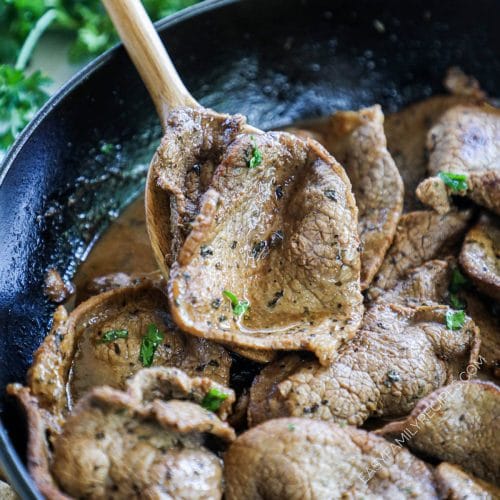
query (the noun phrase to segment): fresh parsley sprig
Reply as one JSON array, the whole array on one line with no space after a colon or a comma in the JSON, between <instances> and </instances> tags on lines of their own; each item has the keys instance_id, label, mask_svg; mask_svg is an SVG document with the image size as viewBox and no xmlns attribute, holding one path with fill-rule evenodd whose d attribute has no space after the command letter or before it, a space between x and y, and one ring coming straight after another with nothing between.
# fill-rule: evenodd
<instances>
[{"instance_id":1,"label":"fresh parsley sprig","mask_svg":"<svg viewBox=\"0 0 500 500\"><path fill-rule=\"evenodd\" d=\"M227 290L223 290L223 295L231 301L232 310L235 316L240 317L249 309L250 305L249 301L245 300L241 300L233 293Z\"/></svg>"},{"instance_id":2,"label":"fresh parsley sprig","mask_svg":"<svg viewBox=\"0 0 500 500\"><path fill-rule=\"evenodd\" d=\"M446 314L446 325L449 330L458 330L462 328L465 323L465 311L461 310L449 310Z\"/></svg>"},{"instance_id":3,"label":"fresh parsley sprig","mask_svg":"<svg viewBox=\"0 0 500 500\"><path fill-rule=\"evenodd\" d=\"M111 330L104 333L100 340L101 343L107 343L120 339L124 339L128 338L128 330L122 329L117 329L115 330Z\"/></svg>"},{"instance_id":4,"label":"fresh parsley sprig","mask_svg":"<svg viewBox=\"0 0 500 500\"><path fill-rule=\"evenodd\" d=\"M438 175L443 181L446 186L450 188L452 192L462 192L467 190L468 188L467 180L468 178L467 174L459 174L447 172L439 172Z\"/></svg>"},{"instance_id":5,"label":"fresh parsley sprig","mask_svg":"<svg viewBox=\"0 0 500 500\"><path fill-rule=\"evenodd\" d=\"M146 335L142 339L140 349L139 359L144 367L149 367L152 365L155 353L158 347L160 346L164 339L164 334L159 331L158 327L154 324L148 324Z\"/></svg>"},{"instance_id":6,"label":"fresh parsley sprig","mask_svg":"<svg viewBox=\"0 0 500 500\"><path fill-rule=\"evenodd\" d=\"M204 397L201 403L202 407L210 411L214 412L218 411L222 404L229 396L216 388L211 388L208 392Z\"/></svg>"}]
</instances>

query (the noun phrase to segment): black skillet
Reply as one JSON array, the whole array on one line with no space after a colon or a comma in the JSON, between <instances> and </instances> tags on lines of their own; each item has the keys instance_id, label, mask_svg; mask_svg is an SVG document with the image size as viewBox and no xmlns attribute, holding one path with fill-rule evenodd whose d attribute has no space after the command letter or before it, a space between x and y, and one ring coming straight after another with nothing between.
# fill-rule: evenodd
<instances>
[{"instance_id":1,"label":"black skillet","mask_svg":"<svg viewBox=\"0 0 500 500\"><path fill-rule=\"evenodd\" d=\"M456 65L479 79L486 92L497 95L500 76L500 8L497 0L407 0L217 0L204 2L157 25L186 86L203 105L225 112L247 114L249 122L261 128L273 128L340 109L354 108L379 102L387 112L442 90L440 82L448 66ZM43 275L47 268L56 267L69 279L109 220L143 188L148 162L160 134L154 109L140 80L121 46L92 62L47 104L18 140L0 168L0 417L0 466L23 499L39 498L22 463L25 440L24 423L3 393L7 382L23 382L34 352L47 332L53 307L42 294Z\"/></svg>"}]
</instances>

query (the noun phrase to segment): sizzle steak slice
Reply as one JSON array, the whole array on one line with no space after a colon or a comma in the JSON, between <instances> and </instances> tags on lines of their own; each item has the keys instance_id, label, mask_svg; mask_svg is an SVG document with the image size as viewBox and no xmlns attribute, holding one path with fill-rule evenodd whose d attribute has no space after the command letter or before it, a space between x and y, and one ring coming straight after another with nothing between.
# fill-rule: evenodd
<instances>
[{"instance_id":1,"label":"sizzle steak slice","mask_svg":"<svg viewBox=\"0 0 500 500\"><path fill-rule=\"evenodd\" d=\"M306 500L333 498L371 498L402 499L411 497L434 500L438 497L435 489L433 475L429 467L402 447L398 447L371 433L348 426L343 428L331 422L324 422L295 418L270 420L242 434L231 445L224 458L224 472L227 500L257 500L261 499Z\"/></svg>"},{"instance_id":2,"label":"sizzle steak slice","mask_svg":"<svg viewBox=\"0 0 500 500\"><path fill-rule=\"evenodd\" d=\"M467 471L486 481L500 485L500 456L497 452L500 448L500 388L493 383L474 380L475 381L456 382L446 387L442 387L420 401L409 416L405 420L388 424L378 432L384 436L400 438L412 449L441 460L460 465Z\"/></svg>"},{"instance_id":3,"label":"sizzle steak slice","mask_svg":"<svg viewBox=\"0 0 500 500\"><path fill-rule=\"evenodd\" d=\"M481 217L477 224L469 230L464 241L460 255L460 263L466 273L472 280L478 289L495 300L500 302L500 221L492 215L484 213ZM500 191L500 183L498 188Z\"/></svg>"},{"instance_id":4,"label":"sizzle steak slice","mask_svg":"<svg viewBox=\"0 0 500 500\"><path fill-rule=\"evenodd\" d=\"M353 336L359 326L363 310L359 279L360 273L360 251L357 230L357 211L349 180L341 166L315 141L304 141L285 133L270 133L253 137L243 134L232 143L213 177L210 189L204 195L199 213L171 269L169 296L173 318L182 330L195 335L242 348L270 350L309 350L314 352L322 363L330 363L342 341ZM240 301L246 301L243 310Z\"/></svg>"},{"instance_id":5,"label":"sizzle steak slice","mask_svg":"<svg viewBox=\"0 0 500 500\"><path fill-rule=\"evenodd\" d=\"M357 111L339 112L330 117L328 132L326 136L326 146L329 151L344 167L351 182L359 213L358 230L362 246L361 259L361 289L366 289L377 272L394 237L403 206L404 188L400 174L388 150L383 126L384 116L379 105Z\"/></svg>"}]
</instances>

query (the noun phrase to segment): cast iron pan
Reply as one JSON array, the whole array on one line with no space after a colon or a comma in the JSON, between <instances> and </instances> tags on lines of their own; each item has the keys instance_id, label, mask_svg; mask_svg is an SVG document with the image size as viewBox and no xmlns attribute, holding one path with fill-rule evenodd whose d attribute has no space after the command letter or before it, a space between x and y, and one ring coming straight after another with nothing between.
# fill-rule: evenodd
<instances>
[{"instance_id":1,"label":"cast iron pan","mask_svg":"<svg viewBox=\"0 0 500 500\"><path fill-rule=\"evenodd\" d=\"M158 28L187 87L204 106L231 113L239 112L247 115L250 123L261 128L273 128L345 108L354 108L379 102L387 112L439 91L446 68L455 64L479 79L484 89L494 95L500 81L500 11L497 0L410 1L392 0L217 0L201 4L159 23ZM158 120L144 88L123 49L118 46L88 66L46 105L13 147L0 170L0 444L0 464L22 498L39 498L22 463L25 441L24 423L11 403L3 398L6 383L23 382L34 352L47 332L53 307L41 293L45 269L56 266L69 279L109 220L142 189L148 162L159 139ZM110 154L102 145L109 143L115 146Z\"/></svg>"}]
</instances>

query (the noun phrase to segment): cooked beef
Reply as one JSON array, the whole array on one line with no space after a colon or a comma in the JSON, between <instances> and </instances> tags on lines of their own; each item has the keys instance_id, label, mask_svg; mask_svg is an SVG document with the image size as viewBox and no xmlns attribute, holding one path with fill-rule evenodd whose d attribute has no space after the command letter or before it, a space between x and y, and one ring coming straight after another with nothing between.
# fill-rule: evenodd
<instances>
[{"instance_id":1,"label":"cooked beef","mask_svg":"<svg viewBox=\"0 0 500 500\"><path fill-rule=\"evenodd\" d=\"M232 411L232 406L235 401L235 395L233 390L218 383L207 377L190 377L184 372L177 368L158 367L142 369L127 381L127 392L137 401L147 403L156 399L165 400L175 399L192 401L201 405L210 400L211 395L215 393L216 403L220 405L216 412L221 419L225 420Z\"/></svg>"},{"instance_id":2,"label":"cooked beef","mask_svg":"<svg viewBox=\"0 0 500 500\"><path fill-rule=\"evenodd\" d=\"M49 269L45 275L44 290L45 295L54 303L59 304L66 301L75 291L74 285L70 282L64 281L56 269Z\"/></svg>"},{"instance_id":3,"label":"cooked beef","mask_svg":"<svg viewBox=\"0 0 500 500\"><path fill-rule=\"evenodd\" d=\"M343 428L331 423L292 418L269 421L244 433L231 445L224 458L227 500L289 499L362 498L401 499L411 497L426 499L437 498L432 474L427 465L402 448L396 446L366 431L349 427Z\"/></svg>"},{"instance_id":4,"label":"cooked beef","mask_svg":"<svg viewBox=\"0 0 500 500\"><path fill-rule=\"evenodd\" d=\"M465 472L458 466L443 462L436 467L434 474L437 484L437 488L442 498L448 500L469 500L473 499L490 500L494 500L500 498L500 489L494 485L481 480L470 475Z\"/></svg>"},{"instance_id":5,"label":"cooked beef","mask_svg":"<svg viewBox=\"0 0 500 500\"><path fill-rule=\"evenodd\" d=\"M391 303L414 307L425 305L430 305L443 304L447 297L452 268L454 264L454 259L450 259L446 260L431 260L422 265L411 270L389 290L385 291L378 301L381 303Z\"/></svg>"},{"instance_id":6,"label":"cooked beef","mask_svg":"<svg viewBox=\"0 0 500 500\"><path fill-rule=\"evenodd\" d=\"M3 500L16 500L19 498L15 493L13 489L6 483L1 480L0 481L0 498Z\"/></svg>"},{"instance_id":7,"label":"cooked beef","mask_svg":"<svg viewBox=\"0 0 500 500\"><path fill-rule=\"evenodd\" d=\"M460 255L460 263L466 273L473 281L477 288L494 299L500 302L500 222L495 216L484 213L481 217L477 224L467 233ZM500 184L498 188L500 191Z\"/></svg>"},{"instance_id":8,"label":"cooked beef","mask_svg":"<svg viewBox=\"0 0 500 500\"><path fill-rule=\"evenodd\" d=\"M448 109L458 104L471 102L471 99L460 95L444 96L438 95L413 104L396 113L391 114L387 116L384 125L385 132L387 139L387 147L397 166L404 182L404 212L420 209L421 205L414 192L418 185L427 175L427 159L426 141L428 131L441 115Z\"/></svg>"},{"instance_id":9,"label":"cooked beef","mask_svg":"<svg viewBox=\"0 0 500 500\"><path fill-rule=\"evenodd\" d=\"M457 370L455 357L460 359L460 371L465 370L470 356L473 362L477 357L477 328L469 318L460 330L452 331L447 329L445 316L448 309L442 306L427 306L412 308L390 304L378 304L367 311L361 329L356 337L340 350L338 360L329 366L321 366L315 361L304 362L297 356L275 362L264 368L253 384L249 409L249 422L254 425L274 417L287 416L298 416L361 425L370 417L378 416L393 417L407 414L421 397L446 384L452 379Z\"/></svg>"},{"instance_id":10,"label":"cooked beef","mask_svg":"<svg viewBox=\"0 0 500 500\"><path fill-rule=\"evenodd\" d=\"M323 134L319 132L306 129L304 128L288 127L284 130L287 132L307 140L309 138L318 142L322 145L326 147L326 142L325 138Z\"/></svg>"},{"instance_id":11,"label":"cooked beef","mask_svg":"<svg viewBox=\"0 0 500 500\"><path fill-rule=\"evenodd\" d=\"M17 396L27 415L29 434L27 454L28 467L40 491L49 499L69 499L59 488L78 498L158 498L169 493L176 498L221 498L222 463L204 444L220 447L219 440L230 441L234 439L234 431L213 413L202 408L197 404L186 401L152 399L157 395L163 398L176 397L198 401L214 387L225 393L230 401L235 400L232 391L206 379L193 378L189 382L185 374L176 369L153 368L140 371L130 383L126 393L107 387L95 388L82 398L64 424L60 435L47 440L46 420L36 398L31 396L28 388L17 385L8 386L10 394ZM229 408L222 409L223 403L220 410L223 415ZM193 394L185 393L192 388Z\"/></svg>"},{"instance_id":12,"label":"cooked beef","mask_svg":"<svg viewBox=\"0 0 500 500\"><path fill-rule=\"evenodd\" d=\"M466 74L458 67L450 67L447 72L443 83L446 89L452 94L458 96L468 96L481 101L486 99L487 95L481 88L479 82L475 77Z\"/></svg>"},{"instance_id":13,"label":"cooked beef","mask_svg":"<svg viewBox=\"0 0 500 500\"><path fill-rule=\"evenodd\" d=\"M409 416L403 421L389 424L379 431L383 435L398 438L412 449L441 460L461 465L465 470L487 481L500 485L500 435L499 431L500 413L500 388L493 383L478 381L469 381L465 382L457 382L439 389L420 401Z\"/></svg>"},{"instance_id":14,"label":"cooked beef","mask_svg":"<svg viewBox=\"0 0 500 500\"><path fill-rule=\"evenodd\" d=\"M491 372L495 378L500 378L500 315L494 309L493 305L485 303L484 299L471 291L464 294L467 312L480 329L481 343L480 353L481 369L486 369L486 376Z\"/></svg>"},{"instance_id":15,"label":"cooked beef","mask_svg":"<svg viewBox=\"0 0 500 500\"><path fill-rule=\"evenodd\" d=\"M447 256L454 248L465 232L472 214L470 211L458 212L454 211L444 215L440 215L432 211L417 211L402 215L399 222L393 243L386 255L385 259L368 292L369 297L373 299L377 297L385 290L390 290L411 268L422 265L429 260Z\"/></svg>"},{"instance_id":16,"label":"cooked beef","mask_svg":"<svg viewBox=\"0 0 500 500\"><path fill-rule=\"evenodd\" d=\"M179 249L190 230L190 226L199 211L200 200L210 184L215 169L220 162L223 154L236 135L242 131L245 121L241 115L230 116L203 109L177 108L170 113L161 143L153 159L151 168L158 185L162 189L169 195L172 243L172 251L168 265L176 256Z\"/></svg>"},{"instance_id":17,"label":"cooked beef","mask_svg":"<svg viewBox=\"0 0 500 500\"><path fill-rule=\"evenodd\" d=\"M87 282L82 290L79 290L77 304L93 296L119 288L134 286L146 281L150 282L159 288L166 289L166 283L159 270L152 273L136 273L128 274L121 272L112 273L94 277Z\"/></svg>"},{"instance_id":18,"label":"cooked beef","mask_svg":"<svg viewBox=\"0 0 500 500\"><path fill-rule=\"evenodd\" d=\"M329 367L322 367L314 361L306 361L298 356L288 356L265 367L252 385L248 416L250 426L277 416L304 416L328 420L332 419L360 425L370 416L395 416L407 414L420 398L446 383L477 359L478 342L477 331L472 321L468 320L460 331L451 331L446 328L445 315L447 309L435 304L443 301L447 291L450 272L448 263L444 261L432 261L416 269L390 291L385 293L366 313L360 333L340 350L339 359Z\"/></svg>"},{"instance_id":19,"label":"cooked beef","mask_svg":"<svg viewBox=\"0 0 500 500\"><path fill-rule=\"evenodd\" d=\"M69 316L62 307L57 310L52 329L35 355L34 362L28 374L28 384L33 395L39 399L41 406L60 419L71 406L72 400L76 400L89 388L105 384L120 388L124 387L125 379L143 367L139 357L141 344L150 324L155 325L164 337L153 357L153 366L169 366L181 368L189 374L208 377L224 385L228 384L231 358L224 348L209 341L187 335L176 329L167 312L167 298L164 292L147 281L138 286L118 289L93 297L76 308ZM114 336L108 332L126 332L126 338L116 338L106 341ZM68 402L68 392L71 398Z\"/></svg>"},{"instance_id":20,"label":"cooked beef","mask_svg":"<svg viewBox=\"0 0 500 500\"><path fill-rule=\"evenodd\" d=\"M452 208L447 188L444 182L441 178L436 176L425 179L416 187L416 194L417 198L427 205L431 207L439 214L447 214Z\"/></svg>"},{"instance_id":21,"label":"cooked beef","mask_svg":"<svg viewBox=\"0 0 500 500\"><path fill-rule=\"evenodd\" d=\"M193 403L182 401L163 402L158 399L145 406L139 404L127 394L108 387L95 388L82 399L66 422L62 433L54 443L54 452L50 470L63 491L77 498L216 498L222 498L222 465L220 459L207 448L207 435L228 442L234 439L234 431L210 412Z\"/></svg>"},{"instance_id":22,"label":"cooked beef","mask_svg":"<svg viewBox=\"0 0 500 500\"><path fill-rule=\"evenodd\" d=\"M336 113L330 119L328 134L326 138L326 147L344 167L351 182L359 213L358 230L362 246L361 257L361 285L362 291L367 288L381 265L386 252L391 245L402 210L404 193L403 181L394 162L387 149L383 125L384 119L380 106L376 105L356 112L349 111Z\"/></svg>"},{"instance_id":23,"label":"cooked beef","mask_svg":"<svg viewBox=\"0 0 500 500\"><path fill-rule=\"evenodd\" d=\"M334 358L341 342L355 333L362 317L362 299L359 283L360 261L357 229L357 212L349 181L343 169L320 145L313 141L304 142L285 133L270 133L253 137L242 135L233 141L216 172L210 188L204 196L200 211L171 271L169 298L174 319L181 329L195 335L241 347L268 350L312 350L324 364ZM222 294L226 290L235 295L235 301L247 300L251 306L245 313Z\"/></svg>"},{"instance_id":24,"label":"cooked beef","mask_svg":"<svg viewBox=\"0 0 500 500\"><path fill-rule=\"evenodd\" d=\"M447 187L447 194L466 195L477 203L500 215L500 110L487 105L480 106L470 105L458 105L445 112L428 133L427 146L430 152L428 170L431 176L436 176L440 173L465 174L467 178L467 190L459 190ZM424 204L434 207L442 212L446 208L443 193L443 179L432 177L418 191L419 198Z\"/></svg>"},{"instance_id":25,"label":"cooked beef","mask_svg":"<svg viewBox=\"0 0 500 500\"><path fill-rule=\"evenodd\" d=\"M51 444L53 439L59 433L61 429L51 413L39 406L40 400L32 395L29 388L16 384L9 384L7 387L7 393L11 396L15 397L19 403L22 410L25 414L27 428L26 464L32 478L39 491L49 500L71 500L67 496L61 493L52 476L49 471L49 467L51 456ZM62 425L63 421L61 418L60 422Z\"/></svg>"}]
</instances>

